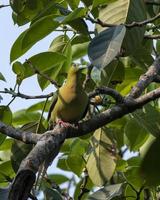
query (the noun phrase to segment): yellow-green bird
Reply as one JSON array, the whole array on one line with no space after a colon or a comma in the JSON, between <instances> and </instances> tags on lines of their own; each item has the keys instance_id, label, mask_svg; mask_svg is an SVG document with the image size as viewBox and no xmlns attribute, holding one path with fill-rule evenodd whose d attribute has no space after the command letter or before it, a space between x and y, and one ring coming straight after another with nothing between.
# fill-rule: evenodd
<instances>
[{"instance_id":1,"label":"yellow-green bird","mask_svg":"<svg viewBox=\"0 0 160 200\"><path fill-rule=\"evenodd\" d=\"M70 123L76 123L84 117L87 111L89 103L89 99L86 93L83 88L83 82L81 77L82 73L82 69L85 69L77 66L73 65L69 70L66 82L59 90L58 93L58 97L51 105L48 117L50 122L55 124L55 123L59 122Z\"/></svg>"}]
</instances>

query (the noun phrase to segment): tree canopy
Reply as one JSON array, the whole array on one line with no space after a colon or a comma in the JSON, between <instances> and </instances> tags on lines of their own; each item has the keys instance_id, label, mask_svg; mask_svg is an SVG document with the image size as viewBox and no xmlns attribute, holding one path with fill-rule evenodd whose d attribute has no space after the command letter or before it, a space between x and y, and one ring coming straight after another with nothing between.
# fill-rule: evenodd
<instances>
[{"instance_id":1,"label":"tree canopy","mask_svg":"<svg viewBox=\"0 0 160 200\"><path fill-rule=\"evenodd\" d=\"M160 89L159 85L160 81L160 0L155 0L38 0L10 0L9 5L0 5L1 10L11 8L13 23L19 27L29 23L28 29L21 33L10 49L10 61L11 69L8 73L14 72L16 79L15 85L11 88L0 88L0 198L13 200L38 199L42 197L47 200L76 199L80 200L87 199L91 200L112 199L140 200L159 199L160 171L160 159L159 155L160 149ZM59 87L64 83L72 63L87 67L83 72L83 86L89 96L90 104L86 117L77 124L67 127L55 126L53 130L47 130L48 125L47 116L51 103L56 96ZM36 53L21 63L20 58L35 45L51 33L55 33L47 51ZM31 76L34 76L41 90L43 94L36 94L28 95L21 85L25 79L29 85ZM38 99L39 102L31 105L25 109L14 111L9 107L17 97L20 104L22 99ZM53 161L59 152L57 167L66 173L60 174L53 169L51 175L43 170L43 163L48 160ZM13 99L6 105L2 104L4 95L10 95ZM47 95L43 91L50 85L55 86L55 91L51 90ZM8 82L0 70L0 81ZM135 152L134 156L128 157L129 152ZM67 176L67 172L72 172L73 176Z\"/></svg>"}]
</instances>

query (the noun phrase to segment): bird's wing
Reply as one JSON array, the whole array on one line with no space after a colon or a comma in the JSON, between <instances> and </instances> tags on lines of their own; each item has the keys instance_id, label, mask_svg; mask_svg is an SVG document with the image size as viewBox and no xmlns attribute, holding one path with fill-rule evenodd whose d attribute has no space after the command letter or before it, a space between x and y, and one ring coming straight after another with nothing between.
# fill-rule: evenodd
<instances>
[{"instance_id":1,"label":"bird's wing","mask_svg":"<svg viewBox=\"0 0 160 200\"><path fill-rule=\"evenodd\" d=\"M85 117L88 111L90 102L89 98L88 97L88 102L85 110L83 114L82 119Z\"/></svg>"},{"instance_id":2,"label":"bird's wing","mask_svg":"<svg viewBox=\"0 0 160 200\"><path fill-rule=\"evenodd\" d=\"M58 93L56 92L52 99L52 102L50 107L49 110L47 118L47 121L50 122L51 114L53 110L58 99ZM52 126L49 122L49 125L48 130L50 130Z\"/></svg>"}]
</instances>

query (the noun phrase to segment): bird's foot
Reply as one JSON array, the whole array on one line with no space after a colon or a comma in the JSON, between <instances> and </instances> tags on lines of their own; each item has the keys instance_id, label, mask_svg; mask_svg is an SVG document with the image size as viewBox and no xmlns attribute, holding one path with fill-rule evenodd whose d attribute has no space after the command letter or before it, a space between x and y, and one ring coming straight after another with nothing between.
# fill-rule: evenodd
<instances>
[{"instance_id":1,"label":"bird's foot","mask_svg":"<svg viewBox=\"0 0 160 200\"><path fill-rule=\"evenodd\" d=\"M67 122L63 122L65 121L59 119L57 122L57 124L66 128L69 128L67 127L73 126L69 123Z\"/></svg>"}]
</instances>

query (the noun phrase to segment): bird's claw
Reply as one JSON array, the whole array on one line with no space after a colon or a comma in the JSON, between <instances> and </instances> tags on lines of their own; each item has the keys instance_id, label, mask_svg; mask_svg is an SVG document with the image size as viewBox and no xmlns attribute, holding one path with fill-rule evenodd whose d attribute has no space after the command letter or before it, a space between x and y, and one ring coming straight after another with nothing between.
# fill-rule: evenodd
<instances>
[{"instance_id":1,"label":"bird's claw","mask_svg":"<svg viewBox=\"0 0 160 200\"><path fill-rule=\"evenodd\" d=\"M57 124L63 127L67 128L71 126L71 124L67 122L63 122L65 121L59 119L57 122Z\"/></svg>"}]
</instances>

